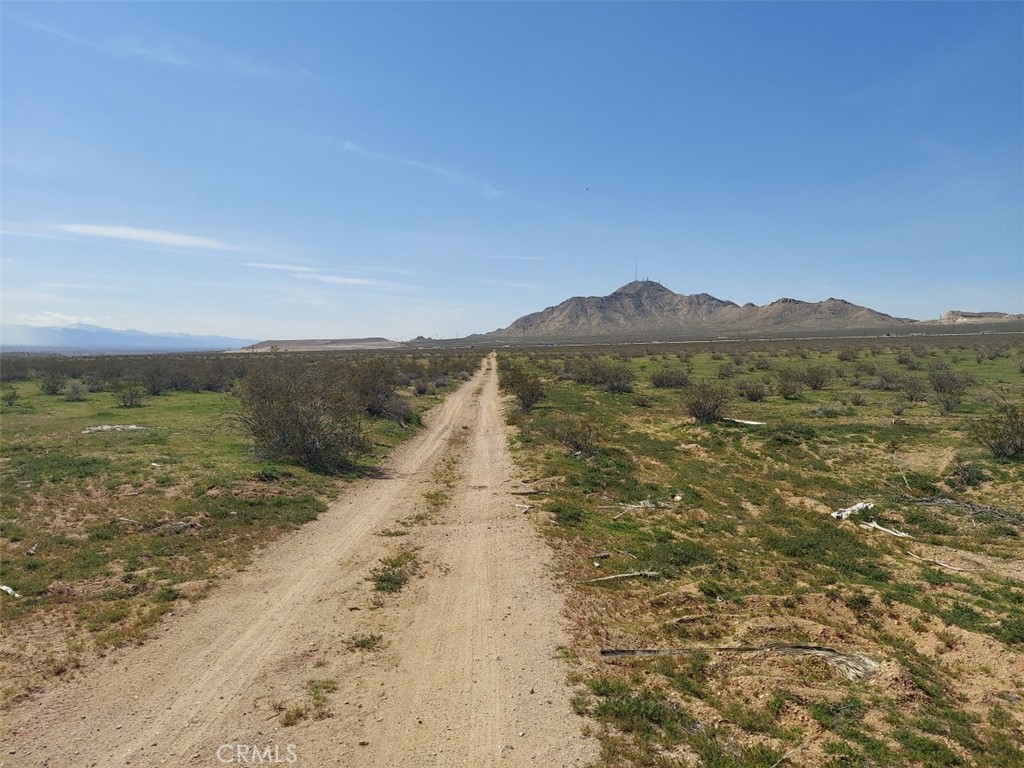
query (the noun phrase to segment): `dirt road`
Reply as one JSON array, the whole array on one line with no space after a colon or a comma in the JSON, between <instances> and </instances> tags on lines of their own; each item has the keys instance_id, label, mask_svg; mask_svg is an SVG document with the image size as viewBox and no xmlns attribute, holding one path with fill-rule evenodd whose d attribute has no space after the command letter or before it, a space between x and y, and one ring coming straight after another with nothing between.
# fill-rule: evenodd
<instances>
[{"instance_id":1,"label":"dirt road","mask_svg":"<svg viewBox=\"0 0 1024 768\"><path fill-rule=\"evenodd\" d=\"M549 579L549 554L512 492L519 486L508 454L492 355L473 378L429 416L427 429L397 451L385 465L386 478L360 481L316 521L261 551L250 568L225 582L204 601L178 609L147 645L116 652L78 679L56 687L7 715L1 766L205 766L275 764L360 767L447 766L579 766L595 758L596 746L581 734L582 721L571 712L565 669L555 649L566 640L561 599ZM381 597L366 579L372 568L399 545L417 546L421 570L401 593ZM408 536L379 536L426 508L425 493L445 491L448 497L433 518L408 527ZM345 643L356 635L381 635L378 650L349 650ZM323 698L319 720L308 681L319 680ZM300 713L292 726L281 724L288 709Z\"/></svg>"}]
</instances>

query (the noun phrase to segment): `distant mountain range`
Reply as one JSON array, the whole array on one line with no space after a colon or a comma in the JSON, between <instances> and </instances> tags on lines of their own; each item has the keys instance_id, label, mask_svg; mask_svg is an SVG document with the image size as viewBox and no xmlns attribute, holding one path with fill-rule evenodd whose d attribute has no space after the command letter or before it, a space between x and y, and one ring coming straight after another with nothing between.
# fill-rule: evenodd
<instances>
[{"instance_id":1,"label":"distant mountain range","mask_svg":"<svg viewBox=\"0 0 1024 768\"><path fill-rule=\"evenodd\" d=\"M738 304L706 294L680 295L654 281L638 279L603 297L574 297L552 307L523 316L505 328L471 336L461 341L491 343L539 342L575 340L660 340L707 339L729 335L734 337L876 333L956 333L950 326L960 327L965 332L1024 331L1024 314L951 310L937 320L923 321L896 317L836 298L814 303L785 297L766 305ZM380 337L353 339L258 340L173 333L153 334L135 330L117 330L79 323L63 327L16 325L0 326L0 349L7 351L40 351L81 353L221 351L328 351L388 349L406 345ZM438 340L416 337L408 345L450 344L458 340Z\"/></svg>"},{"instance_id":2,"label":"distant mountain range","mask_svg":"<svg viewBox=\"0 0 1024 768\"><path fill-rule=\"evenodd\" d=\"M235 349L252 344L255 340L223 337L170 333L153 334L135 330L118 330L83 324L61 327L46 327L22 325L6 325L0 328L0 348L6 351L101 352L160 352L221 351Z\"/></svg>"},{"instance_id":3,"label":"distant mountain range","mask_svg":"<svg viewBox=\"0 0 1024 768\"><path fill-rule=\"evenodd\" d=\"M521 317L507 327L476 337L497 340L530 340L611 337L681 337L704 338L721 335L845 333L863 331L898 332L929 323L889 315L836 298L814 303L785 297L764 306L751 303L740 305L703 293L691 295L676 294L654 280L633 281L604 297L573 297L555 306ZM950 311L939 323L987 323L1024 318L1019 315Z\"/></svg>"}]
</instances>

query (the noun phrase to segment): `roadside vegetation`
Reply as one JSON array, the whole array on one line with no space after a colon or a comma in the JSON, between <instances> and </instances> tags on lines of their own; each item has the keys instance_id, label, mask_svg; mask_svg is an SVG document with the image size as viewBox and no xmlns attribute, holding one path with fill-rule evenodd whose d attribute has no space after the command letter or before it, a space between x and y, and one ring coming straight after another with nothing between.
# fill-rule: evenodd
<instances>
[{"instance_id":1,"label":"roadside vegetation","mask_svg":"<svg viewBox=\"0 0 1024 768\"><path fill-rule=\"evenodd\" d=\"M503 381L536 378L543 395L528 408L510 406L514 454L539 485L577 630L575 644L564 652L575 661L576 711L594 721L608 766L1024 766L1024 417L1024 347L1017 338L978 337L643 345L502 351ZM599 655L600 650L675 650L670 656ZM867 503L842 520L829 513ZM845 676L845 663L871 671Z\"/></svg>"},{"instance_id":2,"label":"roadside vegetation","mask_svg":"<svg viewBox=\"0 0 1024 768\"><path fill-rule=\"evenodd\" d=\"M143 640L152 626L184 600L199 599L220 576L246 566L256 547L318 516L350 479L373 472L380 459L417 429L421 413L471 376L480 363L478 353L390 353L185 355L113 357L5 356L2 361L0 492L0 582L21 596L0 594L4 631L2 658L5 703L30 694L53 679L68 677L93 654Z\"/></svg>"}]
</instances>

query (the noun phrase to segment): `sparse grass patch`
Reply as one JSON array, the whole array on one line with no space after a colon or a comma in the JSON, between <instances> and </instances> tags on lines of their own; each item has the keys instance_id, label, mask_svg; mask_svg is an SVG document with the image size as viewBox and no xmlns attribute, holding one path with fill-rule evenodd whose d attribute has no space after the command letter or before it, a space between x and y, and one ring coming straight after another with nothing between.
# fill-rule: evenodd
<instances>
[{"instance_id":1,"label":"sparse grass patch","mask_svg":"<svg viewBox=\"0 0 1024 768\"><path fill-rule=\"evenodd\" d=\"M573 711L599 721L606 766L667 766L680 755L697 765L769 767L801 742L809 720L829 736L801 747L791 760L805 765L1015 765L1024 713L1012 707L982 727L968 692L981 685L1017 700L1024 676L1019 648L1024 639L1024 582L1005 567L1024 558L1024 538L1017 523L1024 486L1013 464L972 439L971 424L999 414L1000 401L1024 407L1016 356L976 356L963 337L942 340L827 341L688 345L679 362L655 347L508 352L523 369L543 378L545 403L527 414L516 414L515 456L533 475L552 479L544 491L553 522L546 527L570 585L615 573L656 569L664 579L623 579L569 592L582 647L664 648L796 644L824 645L886 663L899 682L849 683L819 661L696 653L681 657L592 662L581 652L579 664L588 689L574 696ZM728 371L730 393L747 393L770 370L775 387L764 398L735 397L728 405L730 416L765 425L695 424L687 419L686 398L693 388L655 387L654 373L682 368L688 379L721 385L717 372ZM632 369L637 392L654 394L644 408L558 372L577 369L567 358L613 357ZM1007 510L1007 520L943 506L912 504L905 497L946 496ZM951 410L935 399L924 373L945 367L961 375L936 377L965 387ZM563 441L565 423L572 421L596 435L585 447ZM827 513L864 499L875 508L842 522ZM909 540L858 527L869 520L912 535ZM1018 382L995 402L984 389L1001 380ZM968 571L914 561L908 550ZM719 730L707 725L709 716L730 724ZM764 739L778 739L786 748L768 749Z\"/></svg>"},{"instance_id":2,"label":"sparse grass patch","mask_svg":"<svg viewBox=\"0 0 1024 768\"><path fill-rule=\"evenodd\" d=\"M380 649L383 639L383 634L367 633L356 633L345 640L345 646L347 650L352 651L362 650L363 651L374 651Z\"/></svg>"},{"instance_id":3,"label":"sparse grass patch","mask_svg":"<svg viewBox=\"0 0 1024 768\"><path fill-rule=\"evenodd\" d=\"M396 553L380 560L380 565L373 569L369 578L377 592L392 593L401 591L410 579L419 569L419 561L416 547L401 547Z\"/></svg>"}]
</instances>

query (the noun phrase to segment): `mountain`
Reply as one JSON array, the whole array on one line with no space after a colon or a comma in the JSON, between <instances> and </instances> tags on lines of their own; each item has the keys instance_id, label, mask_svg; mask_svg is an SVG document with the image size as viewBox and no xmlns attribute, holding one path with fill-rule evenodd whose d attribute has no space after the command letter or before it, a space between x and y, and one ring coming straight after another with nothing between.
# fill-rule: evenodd
<instances>
[{"instance_id":1,"label":"mountain","mask_svg":"<svg viewBox=\"0 0 1024 768\"><path fill-rule=\"evenodd\" d=\"M253 339L239 339L224 337L169 333L153 334L135 330L120 330L82 324L61 327L48 327L21 325L7 325L0 328L0 348L7 351L100 352L161 352L220 351L239 348L253 343Z\"/></svg>"},{"instance_id":2,"label":"mountain","mask_svg":"<svg viewBox=\"0 0 1024 768\"><path fill-rule=\"evenodd\" d=\"M663 335L705 337L724 333L751 334L807 333L899 328L917 321L898 318L835 298L813 303L786 298L761 306L750 303L741 305L703 293L691 295L676 294L656 281L633 281L604 297L573 297L555 306L521 317L507 327L484 335L488 338L504 339Z\"/></svg>"}]
</instances>

